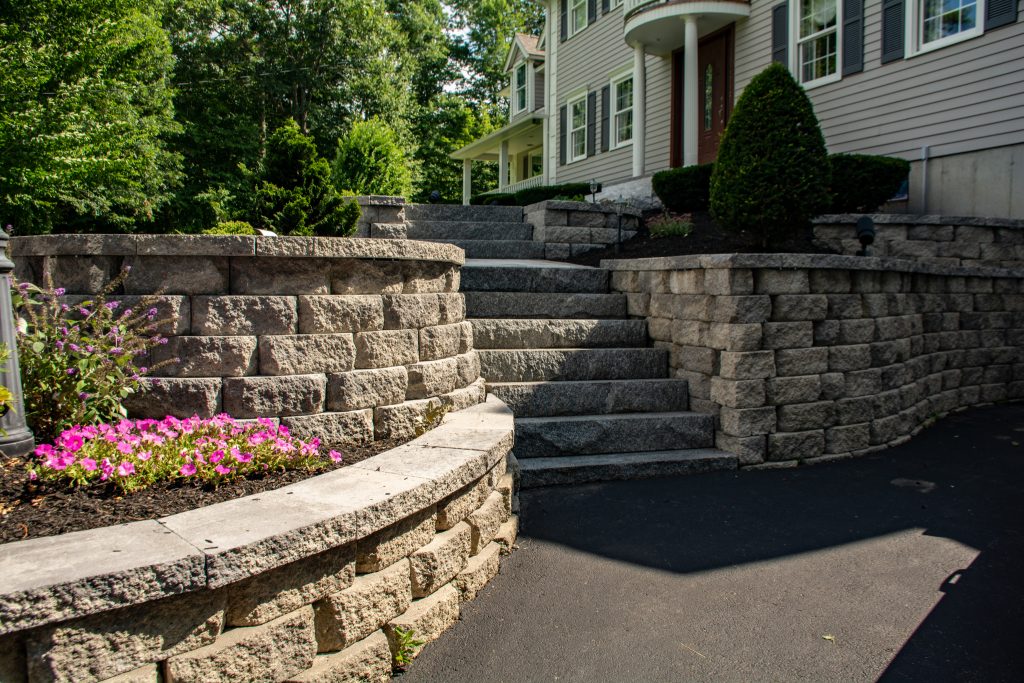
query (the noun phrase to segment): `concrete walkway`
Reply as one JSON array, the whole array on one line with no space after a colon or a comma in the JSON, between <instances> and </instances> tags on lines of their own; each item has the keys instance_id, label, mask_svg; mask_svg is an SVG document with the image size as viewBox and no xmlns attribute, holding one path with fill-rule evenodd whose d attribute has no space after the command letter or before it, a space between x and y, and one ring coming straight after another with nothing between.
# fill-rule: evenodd
<instances>
[{"instance_id":1,"label":"concrete walkway","mask_svg":"<svg viewBox=\"0 0 1024 683\"><path fill-rule=\"evenodd\" d=\"M982 408L950 417L906 445L873 457L795 470L724 472L690 477L542 489L524 492L520 549L504 563L501 575L473 602L463 607L463 621L425 651L401 682L552 681L624 682L643 681L1024 681L1024 439L1024 404Z\"/></svg>"}]
</instances>

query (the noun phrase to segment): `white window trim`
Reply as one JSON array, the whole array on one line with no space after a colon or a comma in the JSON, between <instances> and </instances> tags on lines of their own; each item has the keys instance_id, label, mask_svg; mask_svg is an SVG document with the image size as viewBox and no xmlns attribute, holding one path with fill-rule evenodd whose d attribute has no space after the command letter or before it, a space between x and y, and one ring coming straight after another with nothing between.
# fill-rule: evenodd
<instances>
[{"instance_id":1,"label":"white window trim","mask_svg":"<svg viewBox=\"0 0 1024 683\"><path fill-rule=\"evenodd\" d=\"M567 9L568 15L567 19L568 27L568 37L572 37L581 33L590 25L589 6L588 0L566 0L569 4ZM573 13L577 5L582 5L582 12L585 18L584 25L576 30L575 23L573 19Z\"/></svg>"},{"instance_id":2,"label":"white window trim","mask_svg":"<svg viewBox=\"0 0 1024 683\"><path fill-rule=\"evenodd\" d=\"M800 85L806 90L811 90L826 85L838 82L842 79L843 32L843 0L836 0L837 7L836 28L837 41L836 64L836 73L806 82L801 82L802 74L802 66L800 62L800 6L799 0L795 0L790 3L789 51L790 55L790 70Z\"/></svg>"},{"instance_id":3,"label":"white window trim","mask_svg":"<svg viewBox=\"0 0 1024 683\"><path fill-rule=\"evenodd\" d=\"M512 109L514 116L529 110L531 102L532 76L532 69L527 61L523 61L516 64L513 69L512 82ZM525 88L525 105L521 108L518 107L518 91L520 85ZM523 85L518 83L517 75L520 68L524 68L525 78L526 82Z\"/></svg>"},{"instance_id":4,"label":"white window trim","mask_svg":"<svg viewBox=\"0 0 1024 683\"><path fill-rule=\"evenodd\" d=\"M566 120L567 118L567 164L569 164L587 159L587 136L589 121L588 93L585 91L569 98L566 103L567 111ZM573 128L573 106L581 102L583 103L584 125L580 128ZM577 131L582 131L584 138L584 153L580 156L575 156L575 147L573 143L573 134Z\"/></svg>"},{"instance_id":5,"label":"white window trim","mask_svg":"<svg viewBox=\"0 0 1024 683\"><path fill-rule=\"evenodd\" d=\"M609 12L622 7L625 0L611 0L609 7Z\"/></svg>"},{"instance_id":6,"label":"white window trim","mask_svg":"<svg viewBox=\"0 0 1024 683\"><path fill-rule=\"evenodd\" d=\"M905 53L908 58L942 49L959 43L979 37L984 34L984 27L986 7L986 0L977 0L976 7L976 25L974 29L934 41L928 44L923 44L923 21L922 0L906 0L907 4L905 15L907 19L906 24Z\"/></svg>"},{"instance_id":7,"label":"white window trim","mask_svg":"<svg viewBox=\"0 0 1024 683\"><path fill-rule=\"evenodd\" d=\"M627 110L617 110L617 99L616 86L622 82L635 78L631 70L613 76L610 81L609 96L609 150L632 146L635 135L636 120L635 116L636 94L634 82L633 105ZM616 119L618 115L627 111L633 111L633 134L629 139L621 142L617 141L618 128Z\"/></svg>"}]
</instances>

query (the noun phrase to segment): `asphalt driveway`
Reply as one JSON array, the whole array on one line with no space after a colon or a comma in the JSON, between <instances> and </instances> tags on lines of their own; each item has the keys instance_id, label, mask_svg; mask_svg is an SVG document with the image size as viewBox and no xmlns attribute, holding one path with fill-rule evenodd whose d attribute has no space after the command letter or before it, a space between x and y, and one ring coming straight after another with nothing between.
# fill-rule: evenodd
<instances>
[{"instance_id":1,"label":"asphalt driveway","mask_svg":"<svg viewBox=\"0 0 1024 683\"><path fill-rule=\"evenodd\" d=\"M519 550L503 563L502 573L474 602L464 606L462 621L421 655L400 682L553 681L1023 681L1024 674L1024 403L976 409L949 417L904 446L867 458L799 469L732 473L524 491Z\"/></svg>"}]
</instances>

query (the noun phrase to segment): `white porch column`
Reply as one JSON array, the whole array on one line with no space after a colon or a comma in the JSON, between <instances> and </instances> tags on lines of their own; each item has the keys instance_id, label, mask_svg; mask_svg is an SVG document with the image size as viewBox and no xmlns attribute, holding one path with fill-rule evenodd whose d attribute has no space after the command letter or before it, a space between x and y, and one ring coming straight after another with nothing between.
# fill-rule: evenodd
<instances>
[{"instance_id":1,"label":"white porch column","mask_svg":"<svg viewBox=\"0 0 1024 683\"><path fill-rule=\"evenodd\" d=\"M499 191L508 186L509 182L509 145L507 140L501 143L499 154Z\"/></svg>"},{"instance_id":2,"label":"white porch column","mask_svg":"<svg viewBox=\"0 0 1024 683\"><path fill-rule=\"evenodd\" d=\"M700 77L698 65L698 35L697 18L690 14L685 20L684 71L683 118L683 162L685 166L696 165L698 161L699 107L699 90Z\"/></svg>"},{"instance_id":3,"label":"white porch column","mask_svg":"<svg viewBox=\"0 0 1024 683\"><path fill-rule=\"evenodd\" d=\"M469 205L472 195L472 160L468 159L463 159L463 205Z\"/></svg>"},{"instance_id":4,"label":"white porch column","mask_svg":"<svg viewBox=\"0 0 1024 683\"><path fill-rule=\"evenodd\" d=\"M645 50L643 44L637 44L634 48L634 59L633 82L634 95L633 120L633 177L642 177L645 173L646 123L646 75Z\"/></svg>"}]
</instances>

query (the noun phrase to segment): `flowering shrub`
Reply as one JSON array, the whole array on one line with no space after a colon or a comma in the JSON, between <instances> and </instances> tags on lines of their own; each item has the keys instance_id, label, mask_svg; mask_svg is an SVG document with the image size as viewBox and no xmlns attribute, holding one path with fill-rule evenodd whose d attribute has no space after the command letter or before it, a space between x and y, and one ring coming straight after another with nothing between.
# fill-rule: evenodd
<instances>
[{"instance_id":1,"label":"flowering shrub","mask_svg":"<svg viewBox=\"0 0 1024 683\"><path fill-rule=\"evenodd\" d=\"M106 422L127 416L122 401L139 389L141 377L170 361L148 368L138 363L150 349L168 343L157 331L170 320L157 320L156 296L145 298L137 309L123 308L118 301L107 301L107 295L118 287L128 275L127 267L100 295L73 307L61 301L66 291L54 287L48 275L43 288L27 283L18 284L12 293L18 326L18 346L27 422L41 441L51 441L63 430L73 425Z\"/></svg>"},{"instance_id":2,"label":"flowering shrub","mask_svg":"<svg viewBox=\"0 0 1024 683\"><path fill-rule=\"evenodd\" d=\"M649 220L647 223L648 230L652 238L669 237L677 236L680 237L688 237L693 231L694 227L691 214L673 214L666 212L661 215Z\"/></svg>"},{"instance_id":3,"label":"flowering shrub","mask_svg":"<svg viewBox=\"0 0 1024 683\"><path fill-rule=\"evenodd\" d=\"M182 420L169 416L163 420L122 420L118 423L72 428L63 431L52 444L38 446L28 474L32 480L79 487L108 484L126 492L141 490L159 482L179 480L183 482L217 485L231 480L265 472L304 469L312 471L342 460L342 455L333 450L323 455L319 438L306 441L293 437L286 426L277 426L271 420L261 419L253 423L241 423L225 414L209 419L197 417Z\"/></svg>"}]
</instances>

